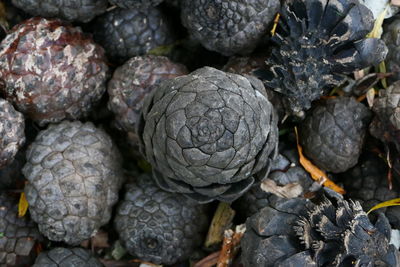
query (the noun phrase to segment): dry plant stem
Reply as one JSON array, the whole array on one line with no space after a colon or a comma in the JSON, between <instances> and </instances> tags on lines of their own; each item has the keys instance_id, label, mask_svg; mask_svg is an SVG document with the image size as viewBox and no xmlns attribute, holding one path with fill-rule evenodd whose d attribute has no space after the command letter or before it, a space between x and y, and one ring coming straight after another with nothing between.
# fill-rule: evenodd
<instances>
[{"instance_id":1,"label":"dry plant stem","mask_svg":"<svg viewBox=\"0 0 400 267\"><path fill-rule=\"evenodd\" d=\"M207 256L198 262L193 265L193 267L210 267L215 266L218 262L219 256L220 258L221 251L217 251Z\"/></svg>"},{"instance_id":2,"label":"dry plant stem","mask_svg":"<svg viewBox=\"0 0 400 267\"><path fill-rule=\"evenodd\" d=\"M246 229L245 225L244 224L236 227L235 232L234 231L230 229L225 231L224 235L224 239L221 251L221 253L218 260L217 267L227 267L229 266L236 255L239 249L240 243L240 241Z\"/></svg>"}]
</instances>

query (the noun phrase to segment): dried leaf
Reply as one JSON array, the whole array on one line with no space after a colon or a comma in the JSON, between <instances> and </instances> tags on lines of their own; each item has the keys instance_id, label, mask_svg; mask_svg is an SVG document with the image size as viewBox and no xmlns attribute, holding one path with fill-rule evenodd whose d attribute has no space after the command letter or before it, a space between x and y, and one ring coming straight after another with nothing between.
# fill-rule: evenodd
<instances>
[{"instance_id":1,"label":"dried leaf","mask_svg":"<svg viewBox=\"0 0 400 267\"><path fill-rule=\"evenodd\" d=\"M311 177L316 181L325 186L335 191L340 194L345 194L345 190L337 185L327 177L327 175L303 155L302 148L299 142L297 127L294 128L295 131L297 146L299 157L300 164L303 166L306 171L310 173Z\"/></svg>"},{"instance_id":2,"label":"dried leaf","mask_svg":"<svg viewBox=\"0 0 400 267\"><path fill-rule=\"evenodd\" d=\"M23 191L20 195L20 197L18 207L18 215L19 217L23 217L26 213L28 209L29 205L26 199L24 192Z\"/></svg>"},{"instance_id":3,"label":"dried leaf","mask_svg":"<svg viewBox=\"0 0 400 267\"><path fill-rule=\"evenodd\" d=\"M287 198L293 198L297 197L301 195L303 191L303 189L301 185L297 183L290 183L283 186L280 186L276 184L276 182L270 179L265 179L261 184L260 186L263 191L274 194L280 197Z\"/></svg>"},{"instance_id":4,"label":"dried leaf","mask_svg":"<svg viewBox=\"0 0 400 267\"><path fill-rule=\"evenodd\" d=\"M367 36L369 38L380 38L383 31L382 25L385 18L385 16L388 10L388 6L385 7L385 8L377 18L374 24L374 26L372 30Z\"/></svg>"},{"instance_id":5,"label":"dried leaf","mask_svg":"<svg viewBox=\"0 0 400 267\"><path fill-rule=\"evenodd\" d=\"M103 230L99 231L98 231L95 236L94 236L90 239L91 245L92 250L102 248L107 248L109 247L108 240L108 232L102 231Z\"/></svg>"},{"instance_id":6,"label":"dried leaf","mask_svg":"<svg viewBox=\"0 0 400 267\"><path fill-rule=\"evenodd\" d=\"M400 198L396 198L386 201L382 202L372 207L367 213L368 214L373 211L381 208L395 206L399 206L400 204Z\"/></svg>"},{"instance_id":7,"label":"dried leaf","mask_svg":"<svg viewBox=\"0 0 400 267\"><path fill-rule=\"evenodd\" d=\"M224 231L230 227L233 219L235 215L235 211L232 209L228 203L220 202L214 215L205 241L205 247L210 247L219 243L223 241L223 237Z\"/></svg>"},{"instance_id":8,"label":"dried leaf","mask_svg":"<svg viewBox=\"0 0 400 267\"><path fill-rule=\"evenodd\" d=\"M273 26L270 32L271 32L271 35L274 36L276 31L277 26L280 18L280 13L277 13L274 20Z\"/></svg>"}]
</instances>

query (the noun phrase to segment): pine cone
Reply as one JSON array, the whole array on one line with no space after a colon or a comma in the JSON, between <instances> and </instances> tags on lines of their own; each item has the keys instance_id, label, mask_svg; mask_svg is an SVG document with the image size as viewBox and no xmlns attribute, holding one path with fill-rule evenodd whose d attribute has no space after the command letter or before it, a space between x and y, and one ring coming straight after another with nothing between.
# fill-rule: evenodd
<instances>
[{"instance_id":1,"label":"pine cone","mask_svg":"<svg viewBox=\"0 0 400 267\"><path fill-rule=\"evenodd\" d=\"M35 262L34 267L87 267L100 267L104 266L90 251L80 248L64 248L58 247L51 250L40 253Z\"/></svg>"},{"instance_id":2,"label":"pine cone","mask_svg":"<svg viewBox=\"0 0 400 267\"><path fill-rule=\"evenodd\" d=\"M13 198L2 192L0 196L0 266L29 266L34 255L34 246L37 240L38 241L42 239L37 229L37 226L26 216L22 217L18 217L18 200Z\"/></svg>"},{"instance_id":3,"label":"pine cone","mask_svg":"<svg viewBox=\"0 0 400 267\"><path fill-rule=\"evenodd\" d=\"M159 8L151 7L145 10L135 9L128 9L116 8L98 17L94 23L94 38L106 51L109 58L118 63L124 62L134 56L143 55L157 47L171 44L174 40L174 32L167 18Z\"/></svg>"},{"instance_id":4,"label":"pine cone","mask_svg":"<svg viewBox=\"0 0 400 267\"><path fill-rule=\"evenodd\" d=\"M337 197L333 199L326 198L319 204L314 204L305 199L292 199L283 201L272 207L265 208L248 219L246 223L247 229L241 243L242 247L242 260L245 267L272 266L305 266L309 267L330 266L400 266L400 253L393 245L389 244L391 231L390 225L386 217L381 213L376 223L372 224L358 202L349 202Z\"/></svg>"},{"instance_id":5,"label":"pine cone","mask_svg":"<svg viewBox=\"0 0 400 267\"><path fill-rule=\"evenodd\" d=\"M58 18L69 21L87 22L91 20L96 16L101 14L105 12L107 8L108 4L108 0L70 0L66 1L62 0L12 0L13 5L17 7L34 16L39 16L53 18Z\"/></svg>"},{"instance_id":6,"label":"pine cone","mask_svg":"<svg viewBox=\"0 0 400 267\"><path fill-rule=\"evenodd\" d=\"M267 191L262 190L260 183L253 185L252 188L236 201L234 202L237 212L247 218L251 216L267 206L277 202L281 198L288 198L301 197L312 190L313 181L310 176L299 163L297 151L293 149L288 149L285 145L279 148L281 152L271 164L271 170L268 176L262 182L271 186L268 187L264 187Z\"/></svg>"},{"instance_id":7,"label":"pine cone","mask_svg":"<svg viewBox=\"0 0 400 267\"><path fill-rule=\"evenodd\" d=\"M127 190L124 200L120 202L115 219L115 225L121 241L127 249L129 253L142 260L151 262L157 264L165 264L170 265L188 259L196 248L201 244L208 226L208 221L204 205L199 205L181 195L163 191L156 186L150 175L142 175L134 183L125 185Z\"/></svg>"},{"instance_id":8,"label":"pine cone","mask_svg":"<svg viewBox=\"0 0 400 267\"><path fill-rule=\"evenodd\" d=\"M25 134L24 132L25 124L23 115L15 110L13 106L8 102L0 98L0 169L2 169L13 161L18 151L25 141Z\"/></svg>"},{"instance_id":9,"label":"pine cone","mask_svg":"<svg viewBox=\"0 0 400 267\"><path fill-rule=\"evenodd\" d=\"M218 52L224 55L229 56L238 53L250 53L256 46L269 29L268 26L280 8L280 4L279 0L214 0L210 1L198 0L181 0L181 17L183 25L188 29L189 33L207 49Z\"/></svg>"},{"instance_id":10,"label":"pine cone","mask_svg":"<svg viewBox=\"0 0 400 267\"><path fill-rule=\"evenodd\" d=\"M274 109L262 92L263 88L262 84L258 79L223 72L209 67L204 67L188 75L179 77L162 82L151 94L146 97L143 109L143 119L139 128L139 132L144 149L144 155L153 167L153 175L160 187L168 191L183 193L187 196L203 203L217 199L225 201L232 201L237 198L250 188L258 174L262 176L268 174L271 158L275 157L277 150L278 138L277 119Z\"/></svg>"},{"instance_id":11,"label":"pine cone","mask_svg":"<svg viewBox=\"0 0 400 267\"><path fill-rule=\"evenodd\" d=\"M104 50L94 42L78 28L73 27L59 20L51 20L35 17L15 26L9 35L0 43L0 79L1 83L0 90L10 102L14 103L18 110L42 125L51 122L58 122L64 119L76 119L86 115L94 103L100 99L106 88L107 72L108 68L105 62Z\"/></svg>"},{"instance_id":12,"label":"pine cone","mask_svg":"<svg viewBox=\"0 0 400 267\"><path fill-rule=\"evenodd\" d=\"M313 100L317 99L329 89L342 83L346 74L378 63L384 60L387 52L387 48L382 40L364 37L372 30L374 21L371 11L356 0L325 1L321 0L287 0L283 6L278 29L272 39L278 45L273 49L271 57L267 61L268 70L265 70L263 74L259 73L266 82L266 86L271 88L285 96L284 100L288 113L303 117L303 110L309 109Z\"/></svg>"},{"instance_id":13,"label":"pine cone","mask_svg":"<svg viewBox=\"0 0 400 267\"><path fill-rule=\"evenodd\" d=\"M368 124L371 118L371 114L368 108L351 97L339 97L334 99L329 99L317 105L301 124L300 133L300 141L303 147L305 155L315 164L319 167L327 171L335 173L343 172L356 165L359 157L361 153Z\"/></svg>"},{"instance_id":14,"label":"pine cone","mask_svg":"<svg viewBox=\"0 0 400 267\"><path fill-rule=\"evenodd\" d=\"M370 133L375 137L379 139L385 143L394 143L398 151L400 152L400 86L400 81L397 81L387 88L379 91L379 96L375 98L373 106L373 110L376 116L370 125Z\"/></svg>"},{"instance_id":15,"label":"pine cone","mask_svg":"<svg viewBox=\"0 0 400 267\"><path fill-rule=\"evenodd\" d=\"M57 125L52 125L38 135L27 151L27 162L23 169L23 173L29 182L25 188L26 197L29 204L29 209L33 220L38 223L40 231L52 241L63 241L69 244L76 245L95 234L99 227L105 224L110 220L112 206L118 201L118 191L123 181L123 177L121 171L119 154L108 135L101 130L94 127L92 123L70 122L65 121Z\"/></svg>"},{"instance_id":16,"label":"pine cone","mask_svg":"<svg viewBox=\"0 0 400 267\"><path fill-rule=\"evenodd\" d=\"M128 134L128 139L135 148L138 144L138 139L136 131L137 125L145 96L151 92L155 85L164 80L187 74L187 70L183 65L174 63L165 57L148 55L135 57L129 60L123 65L116 69L108 85L108 91L110 98L108 103L108 107L115 115L117 126L122 130Z\"/></svg>"},{"instance_id":17,"label":"pine cone","mask_svg":"<svg viewBox=\"0 0 400 267\"><path fill-rule=\"evenodd\" d=\"M398 180L394 178L392 184L393 188L391 191L389 188L387 173L388 175L388 169L386 164L379 156L367 155L365 159L356 166L347 172L343 173L340 177L344 184L347 193L346 195L350 198L359 201L363 207L365 211L380 203L395 198L400 198L400 185ZM396 229L400 229L400 207L396 206L392 207L379 209L379 211L384 213L393 227Z\"/></svg>"},{"instance_id":18,"label":"pine cone","mask_svg":"<svg viewBox=\"0 0 400 267\"><path fill-rule=\"evenodd\" d=\"M388 53L385 62L387 69L387 71L393 73L393 75L389 77L389 80L394 82L400 80L400 36L400 19L396 19L384 28L384 33L382 36L382 38L385 42L388 48Z\"/></svg>"},{"instance_id":19,"label":"pine cone","mask_svg":"<svg viewBox=\"0 0 400 267\"><path fill-rule=\"evenodd\" d=\"M110 3L119 7L129 9L144 9L144 10L150 7L154 7L158 5L165 0L109 0Z\"/></svg>"}]
</instances>

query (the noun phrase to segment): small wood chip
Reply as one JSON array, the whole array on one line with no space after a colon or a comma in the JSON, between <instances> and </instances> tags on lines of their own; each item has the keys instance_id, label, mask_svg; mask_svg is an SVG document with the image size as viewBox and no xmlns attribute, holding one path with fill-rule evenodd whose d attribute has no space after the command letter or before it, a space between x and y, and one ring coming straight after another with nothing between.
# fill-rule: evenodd
<instances>
[{"instance_id":1,"label":"small wood chip","mask_svg":"<svg viewBox=\"0 0 400 267\"><path fill-rule=\"evenodd\" d=\"M270 179L264 179L260 186L263 191L268 193L272 193L280 197L285 198L294 198L299 196L303 193L303 189L302 186L298 183L289 183L282 186L279 185L274 181Z\"/></svg>"},{"instance_id":2,"label":"small wood chip","mask_svg":"<svg viewBox=\"0 0 400 267\"><path fill-rule=\"evenodd\" d=\"M376 93L374 88L372 88L368 90L366 94L367 101L370 108L373 106L375 95Z\"/></svg>"},{"instance_id":3,"label":"small wood chip","mask_svg":"<svg viewBox=\"0 0 400 267\"><path fill-rule=\"evenodd\" d=\"M222 242L224 233L225 230L231 227L233 219L235 215L235 211L231 208L229 204L222 202L220 202L214 214L208 233L204 244L206 248L216 245Z\"/></svg>"},{"instance_id":4,"label":"small wood chip","mask_svg":"<svg viewBox=\"0 0 400 267\"><path fill-rule=\"evenodd\" d=\"M400 0L391 0L391 5L398 6L400 6Z\"/></svg>"},{"instance_id":5,"label":"small wood chip","mask_svg":"<svg viewBox=\"0 0 400 267\"><path fill-rule=\"evenodd\" d=\"M357 80L363 78L365 75L365 71L363 70L358 70L360 71L356 71L354 72L354 76L355 80Z\"/></svg>"},{"instance_id":6,"label":"small wood chip","mask_svg":"<svg viewBox=\"0 0 400 267\"><path fill-rule=\"evenodd\" d=\"M239 249L241 239L246 229L245 224L240 225L236 226L235 232L230 229L225 231L224 235L224 239L220 255L218 260L217 267L227 267L231 264L237 253Z\"/></svg>"}]
</instances>

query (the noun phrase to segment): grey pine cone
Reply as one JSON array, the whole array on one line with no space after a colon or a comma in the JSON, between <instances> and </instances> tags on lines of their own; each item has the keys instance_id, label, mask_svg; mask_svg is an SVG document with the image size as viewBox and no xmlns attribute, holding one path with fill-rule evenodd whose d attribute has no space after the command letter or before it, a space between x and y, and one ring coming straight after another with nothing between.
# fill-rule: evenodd
<instances>
[{"instance_id":1,"label":"grey pine cone","mask_svg":"<svg viewBox=\"0 0 400 267\"><path fill-rule=\"evenodd\" d=\"M0 98L0 169L5 167L13 161L17 153L20 148L25 142L25 123L23 115L19 112L15 110L13 106L8 102Z\"/></svg>"},{"instance_id":2,"label":"grey pine cone","mask_svg":"<svg viewBox=\"0 0 400 267\"><path fill-rule=\"evenodd\" d=\"M303 147L305 155L315 164L319 167L327 171L335 173L343 172L356 165L359 157L361 153L367 128L371 117L371 113L368 108L351 97L337 97L339 98L329 99L318 104L306 118L302 123L300 129L300 141Z\"/></svg>"},{"instance_id":3,"label":"grey pine cone","mask_svg":"<svg viewBox=\"0 0 400 267\"><path fill-rule=\"evenodd\" d=\"M123 177L120 162L119 154L109 136L103 131L95 127L92 123L70 122L65 121L56 125L50 125L47 129L40 132L27 151L27 162L22 171L29 182L25 188L26 197L28 201L30 213L34 221L38 223L40 231L52 241L63 241L72 245L76 245L95 234L98 229L110 220L112 206L118 201L118 191L123 181Z\"/></svg>"},{"instance_id":4,"label":"grey pine cone","mask_svg":"<svg viewBox=\"0 0 400 267\"><path fill-rule=\"evenodd\" d=\"M283 5L278 29L272 39L278 45L273 50L271 56L267 61L267 70L258 74L264 79L267 86L282 94L286 105L287 113L302 117L305 110L309 109L313 100L317 99L328 90L342 83L346 74L378 63L384 60L387 52L387 48L382 40L364 37L372 30L374 22L373 16L370 10L356 0L340 0L336 1L314 0L287 0Z\"/></svg>"},{"instance_id":5,"label":"grey pine cone","mask_svg":"<svg viewBox=\"0 0 400 267\"><path fill-rule=\"evenodd\" d=\"M348 171L340 175L347 193L346 195L350 198L359 201L363 207L365 211L380 203L395 198L400 198L400 185L398 179L393 179L392 190L389 189L388 178L387 176L388 172L387 164L382 159L375 155L367 154L363 160L356 166ZM379 211L384 213L393 227L396 229L400 229L400 207L396 206L379 209Z\"/></svg>"},{"instance_id":6,"label":"grey pine cone","mask_svg":"<svg viewBox=\"0 0 400 267\"><path fill-rule=\"evenodd\" d=\"M372 108L375 114L375 116L370 126L370 133L375 137L379 139L385 143L394 143L398 151L400 151L400 141L399 137L400 123L400 81L397 81L390 86L386 89L379 90L379 95L375 98L374 103Z\"/></svg>"},{"instance_id":7,"label":"grey pine cone","mask_svg":"<svg viewBox=\"0 0 400 267\"><path fill-rule=\"evenodd\" d=\"M393 75L389 77L389 80L396 81L400 80L400 19L398 17L384 28L384 32L382 38L388 48L388 53L385 62L387 69L387 71L393 73Z\"/></svg>"},{"instance_id":8,"label":"grey pine cone","mask_svg":"<svg viewBox=\"0 0 400 267\"><path fill-rule=\"evenodd\" d=\"M0 234L1 232L0 241L0 266L27 266L31 265L34 254L34 246L36 242L42 240L36 225L26 216L22 217L18 217L18 200L11 197L4 192L0 192Z\"/></svg>"},{"instance_id":9,"label":"grey pine cone","mask_svg":"<svg viewBox=\"0 0 400 267\"><path fill-rule=\"evenodd\" d=\"M53 18L58 18L69 21L87 22L91 20L96 16L101 14L105 12L107 8L108 4L108 0L70 0L66 1L62 0L12 0L12 2L15 6L32 15L37 16Z\"/></svg>"},{"instance_id":10,"label":"grey pine cone","mask_svg":"<svg viewBox=\"0 0 400 267\"><path fill-rule=\"evenodd\" d=\"M41 252L37 258L33 267L100 267L104 266L90 251L80 248L66 248L58 247L48 251Z\"/></svg>"},{"instance_id":11,"label":"grey pine cone","mask_svg":"<svg viewBox=\"0 0 400 267\"><path fill-rule=\"evenodd\" d=\"M157 47L171 44L174 40L174 32L167 18L159 8L150 7L146 10L134 9L128 9L116 8L100 16L95 20L94 27L94 37L97 42L104 47L110 60L121 63L124 62L134 56L143 55Z\"/></svg>"},{"instance_id":12,"label":"grey pine cone","mask_svg":"<svg viewBox=\"0 0 400 267\"><path fill-rule=\"evenodd\" d=\"M315 190L312 187L314 184L310 176L299 163L298 154L296 150L290 149L285 145L279 148L281 152L271 164L271 170L268 176L264 178L261 182L265 184L264 191L261 187L261 183L257 183L233 204L237 207L237 212L245 217L249 217L268 205L272 205L281 198L290 198L301 197L305 194Z\"/></svg>"},{"instance_id":13,"label":"grey pine cone","mask_svg":"<svg viewBox=\"0 0 400 267\"><path fill-rule=\"evenodd\" d=\"M157 187L149 174L142 175L133 183L126 185L126 191L124 199L120 203L116 215L114 224L121 240L123 244L127 249L129 253L145 261L149 261L156 264L171 264L188 259L196 248L201 244L208 226L208 220L206 210L206 206L197 204L193 201L187 200L184 196L164 191Z\"/></svg>"},{"instance_id":14,"label":"grey pine cone","mask_svg":"<svg viewBox=\"0 0 400 267\"><path fill-rule=\"evenodd\" d=\"M265 176L269 171L271 159L276 156L278 141L277 116L272 106L263 92L263 84L258 79L223 72L209 67L204 67L188 75L179 77L162 82L145 100L143 108L143 119L140 124L139 132L143 146L144 155L153 167L153 176L160 187L168 191L181 193L200 202L208 202L216 199L224 201L233 201L250 188L258 174Z\"/></svg>"},{"instance_id":15,"label":"grey pine cone","mask_svg":"<svg viewBox=\"0 0 400 267\"><path fill-rule=\"evenodd\" d=\"M249 0L245 1L239 0L213 0L209 1L201 0L181 0L181 17L183 25L188 29L189 33L205 47L210 50L215 51L227 56L239 53L250 53L256 46L269 29L269 25L280 8L280 4L279 0Z\"/></svg>"},{"instance_id":16,"label":"grey pine cone","mask_svg":"<svg viewBox=\"0 0 400 267\"><path fill-rule=\"evenodd\" d=\"M242 261L245 267L261 267L272 266L276 267L299 266L313 267L332 266L398 266L400 262L400 255L398 250L389 243L391 232L391 227L386 217L381 213L375 224L371 223L367 215L358 202L346 201L337 196L333 198L325 198L318 205L304 199L292 199L279 202L274 206L265 208L248 219L246 223L247 229L241 242L242 250Z\"/></svg>"},{"instance_id":17,"label":"grey pine cone","mask_svg":"<svg viewBox=\"0 0 400 267\"><path fill-rule=\"evenodd\" d=\"M117 6L121 8L134 9L146 9L150 7L154 7L158 5L164 1L165 0L109 0L110 3Z\"/></svg>"}]
</instances>

